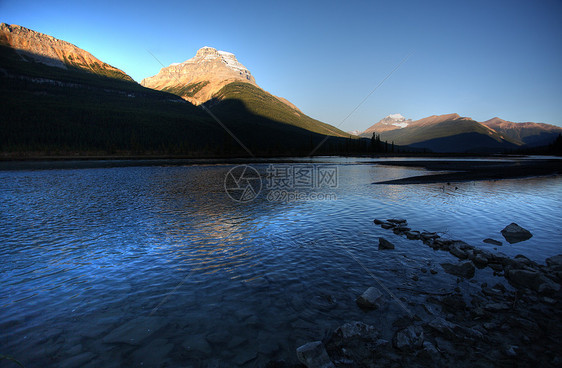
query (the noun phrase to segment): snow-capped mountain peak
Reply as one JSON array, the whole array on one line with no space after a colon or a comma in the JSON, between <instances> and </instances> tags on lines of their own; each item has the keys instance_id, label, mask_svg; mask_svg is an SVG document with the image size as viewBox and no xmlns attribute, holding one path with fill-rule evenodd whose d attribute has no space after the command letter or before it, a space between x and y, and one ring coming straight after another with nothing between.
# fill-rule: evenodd
<instances>
[{"instance_id":1,"label":"snow-capped mountain peak","mask_svg":"<svg viewBox=\"0 0 562 368\"><path fill-rule=\"evenodd\" d=\"M221 51L211 47L206 46L199 49L195 56L181 63L174 63L161 69L159 73L154 76L146 78L141 81L141 85L155 89L165 90L169 92L176 90L178 95L195 104L200 104L205 102L212 98L214 94L226 85L235 81L249 83L257 86L254 78L249 70L237 60L235 54L225 51Z\"/></svg>"},{"instance_id":2,"label":"snow-capped mountain peak","mask_svg":"<svg viewBox=\"0 0 562 368\"><path fill-rule=\"evenodd\" d=\"M178 66L176 65L184 66L198 64L203 64L216 61L220 62L229 69L237 73L241 76L250 81L253 79L249 70L237 60L234 54L229 52L218 50L209 46L205 46L198 50L196 54L193 58L189 59L182 63L175 63L170 66Z\"/></svg>"},{"instance_id":3,"label":"snow-capped mountain peak","mask_svg":"<svg viewBox=\"0 0 562 368\"><path fill-rule=\"evenodd\" d=\"M412 121L411 119L407 119L399 113L394 113L396 114L391 114L382 119L378 122L366 130L363 134L368 135L375 131L379 132L400 129L407 127Z\"/></svg>"},{"instance_id":4,"label":"snow-capped mountain peak","mask_svg":"<svg viewBox=\"0 0 562 368\"><path fill-rule=\"evenodd\" d=\"M404 128L408 126L411 121L410 119L408 120L400 114L396 113L397 114L391 114L381 120L380 123L382 125L391 125L400 128Z\"/></svg>"},{"instance_id":5,"label":"snow-capped mountain peak","mask_svg":"<svg viewBox=\"0 0 562 368\"><path fill-rule=\"evenodd\" d=\"M397 121L402 121L407 120L401 114L397 113L395 114L391 114L386 117Z\"/></svg>"}]
</instances>

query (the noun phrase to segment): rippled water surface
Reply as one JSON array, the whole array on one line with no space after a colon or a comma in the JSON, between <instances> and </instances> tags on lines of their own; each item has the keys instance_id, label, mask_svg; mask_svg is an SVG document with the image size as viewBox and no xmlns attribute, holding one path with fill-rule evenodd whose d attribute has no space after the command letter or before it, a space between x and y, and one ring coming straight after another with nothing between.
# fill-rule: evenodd
<instances>
[{"instance_id":1,"label":"rippled water surface","mask_svg":"<svg viewBox=\"0 0 562 368\"><path fill-rule=\"evenodd\" d=\"M267 201L265 185L258 198L248 203L233 202L224 191L224 179L231 165L161 166L0 172L0 353L15 357L28 367L171 366L262 366L271 360L295 361L295 348L308 341L319 339L345 321L358 320L385 326L424 299L416 290L439 292L456 286L456 278L443 272L438 263L456 260L451 256L373 225L373 218L403 217L413 229L435 231L446 237L464 240L473 245L513 256L521 253L542 264L545 258L562 252L560 241L560 215L562 211L562 177L425 185L376 185L372 182L423 174L421 169L378 166L351 159L331 159L337 166L338 187L329 190L332 200L301 200L288 203ZM402 306L392 300L376 313L360 311L354 300L367 287L380 283L404 302ZM500 230L513 221L533 232L532 239L509 246L501 236ZM383 252L377 249L379 235L395 243L397 249ZM481 241L489 237L503 241L504 245L496 248ZM252 164L265 179L269 163ZM436 275L420 273L422 266L439 270ZM494 277L481 269L479 277ZM464 288L474 287L468 282L460 284Z\"/></svg>"}]
</instances>

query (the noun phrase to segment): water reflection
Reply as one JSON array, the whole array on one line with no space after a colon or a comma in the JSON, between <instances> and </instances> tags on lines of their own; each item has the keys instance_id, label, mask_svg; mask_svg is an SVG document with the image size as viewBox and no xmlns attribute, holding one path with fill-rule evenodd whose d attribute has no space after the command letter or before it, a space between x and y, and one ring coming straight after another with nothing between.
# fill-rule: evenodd
<instances>
[{"instance_id":1,"label":"water reflection","mask_svg":"<svg viewBox=\"0 0 562 368\"><path fill-rule=\"evenodd\" d=\"M268 201L263 193L250 204L231 202L223 188L224 176L231 166L226 165L0 172L0 333L0 345L14 356L24 356L28 366L58 366L78 348L92 352L91 362L95 366L127 364L133 355L154 346L171 346L161 360L172 367L193 358L230 366L245 352L257 350L254 362L263 366L268 359L293 359L295 347L352 318L382 325L386 323L355 309L355 297L374 281L346 252L353 252L375 276L400 297L418 297L399 288L438 290L457 287L456 278L442 272L413 283L411 278L420 267L439 267L440 262L452 260L450 254L431 250L419 242L406 240L373 225L373 218L405 217L413 228L441 232L493 251L482 239L489 237L501 240L499 231L513 221L532 231L534 237L525 242L499 247L499 251L512 255L520 253L538 261L561 252L558 237L562 199L561 179L557 177L455 184L397 185L375 185L371 183L425 173L413 168L375 166L348 159L332 160L340 163L336 201L296 201L288 203ZM157 332L139 346L116 346L102 342L106 335L141 316L158 318ZM377 237L386 236L397 245L394 252L377 252ZM230 347L211 332L224 331L228 340L239 336L237 345ZM393 316L400 312L391 303L383 315ZM201 340L213 342L193 350L186 349ZM254 165L265 176L268 163Z\"/></svg>"}]
</instances>

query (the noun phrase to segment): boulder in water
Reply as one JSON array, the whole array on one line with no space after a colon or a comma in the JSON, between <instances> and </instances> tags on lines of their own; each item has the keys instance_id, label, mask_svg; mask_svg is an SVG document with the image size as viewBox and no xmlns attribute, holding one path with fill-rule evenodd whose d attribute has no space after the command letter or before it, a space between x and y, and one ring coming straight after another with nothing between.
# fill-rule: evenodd
<instances>
[{"instance_id":1,"label":"boulder in water","mask_svg":"<svg viewBox=\"0 0 562 368\"><path fill-rule=\"evenodd\" d=\"M523 241L530 239L532 236L531 232L523 228L516 223L512 223L505 227L501 232L505 239L511 244L517 243Z\"/></svg>"}]
</instances>

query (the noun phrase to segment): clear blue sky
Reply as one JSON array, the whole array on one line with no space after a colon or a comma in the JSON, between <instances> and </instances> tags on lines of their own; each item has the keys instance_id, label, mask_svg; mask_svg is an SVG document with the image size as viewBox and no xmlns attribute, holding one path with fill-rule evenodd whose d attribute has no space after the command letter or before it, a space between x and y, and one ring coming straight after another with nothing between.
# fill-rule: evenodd
<instances>
[{"instance_id":1,"label":"clear blue sky","mask_svg":"<svg viewBox=\"0 0 562 368\"><path fill-rule=\"evenodd\" d=\"M24 26L70 42L90 52L100 59L123 70L137 80L156 74L162 66L146 51L152 52L165 65L190 59L200 47L209 46L235 53L239 61L249 68L261 87L272 93L289 99L310 116L337 126L374 87L408 55L413 55L340 127L344 130L362 130L388 115L396 112L413 119L453 112L481 121L497 116L507 120L544 122L562 126L562 0L510 1L255 1L104 1L0 0L0 21Z\"/></svg>"}]
</instances>

